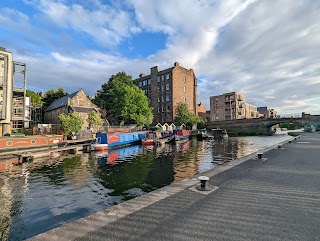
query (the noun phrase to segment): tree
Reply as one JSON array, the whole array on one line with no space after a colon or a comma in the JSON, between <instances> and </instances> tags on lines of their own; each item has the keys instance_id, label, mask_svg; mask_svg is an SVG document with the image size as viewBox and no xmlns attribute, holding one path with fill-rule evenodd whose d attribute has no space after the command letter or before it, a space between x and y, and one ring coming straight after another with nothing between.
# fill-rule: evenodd
<instances>
[{"instance_id":1,"label":"tree","mask_svg":"<svg viewBox=\"0 0 320 241\"><path fill-rule=\"evenodd\" d=\"M202 121L202 119L197 115L189 111L186 103L180 102L177 106L175 112L176 110L175 122L182 123L186 124L189 128L193 126L195 124L201 123Z\"/></svg>"},{"instance_id":2,"label":"tree","mask_svg":"<svg viewBox=\"0 0 320 241\"><path fill-rule=\"evenodd\" d=\"M69 94L63 90L65 89L61 88L56 89L58 90L51 89L47 91L44 95L43 100L42 98L43 104L43 110L45 110L53 101Z\"/></svg>"},{"instance_id":3,"label":"tree","mask_svg":"<svg viewBox=\"0 0 320 241\"><path fill-rule=\"evenodd\" d=\"M115 75L112 75L107 83L103 84L101 89L98 90L98 94L94 101L100 108L106 110L108 117L115 120L119 123L131 123L133 122L139 125L146 125L151 124L153 119L152 108L148 106L148 98L144 95L143 91L136 86L132 80L132 77L128 75L124 72L120 72Z\"/></svg>"},{"instance_id":4,"label":"tree","mask_svg":"<svg viewBox=\"0 0 320 241\"><path fill-rule=\"evenodd\" d=\"M42 97L35 92L30 90L26 90L26 97L30 97L31 99L31 101L30 101L32 105L37 105L37 106L42 104Z\"/></svg>"},{"instance_id":5,"label":"tree","mask_svg":"<svg viewBox=\"0 0 320 241\"><path fill-rule=\"evenodd\" d=\"M103 120L101 119L100 114L94 111L93 111L91 112L90 112L88 116L88 120L87 121L90 129L103 124Z\"/></svg>"},{"instance_id":6,"label":"tree","mask_svg":"<svg viewBox=\"0 0 320 241\"><path fill-rule=\"evenodd\" d=\"M83 121L77 114L73 112L73 113L67 115L65 114L64 113L59 115L59 119L61 123L62 128L64 132L65 137L70 137L72 133L72 132L76 132L80 130L81 129L84 122Z\"/></svg>"}]
</instances>

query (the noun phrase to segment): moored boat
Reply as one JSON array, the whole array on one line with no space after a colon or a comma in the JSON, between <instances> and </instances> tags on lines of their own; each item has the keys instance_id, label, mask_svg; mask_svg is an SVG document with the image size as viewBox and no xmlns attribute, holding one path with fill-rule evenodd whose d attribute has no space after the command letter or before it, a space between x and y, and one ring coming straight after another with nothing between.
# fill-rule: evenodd
<instances>
[{"instance_id":1,"label":"moored boat","mask_svg":"<svg viewBox=\"0 0 320 241\"><path fill-rule=\"evenodd\" d=\"M63 135L37 135L33 136L21 136L17 137L13 136L5 136L0 138L0 149L2 150L21 149L25 149L29 148L47 146L58 145L58 144L63 142Z\"/></svg>"},{"instance_id":2,"label":"moored boat","mask_svg":"<svg viewBox=\"0 0 320 241\"><path fill-rule=\"evenodd\" d=\"M175 132L175 136L174 141L177 143L183 142L189 140L191 133L191 131L189 130L178 130Z\"/></svg>"},{"instance_id":3,"label":"moored boat","mask_svg":"<svg viewBox=\"0 0 320 241\"><path fill-rule=\"evenodd\" d=\"M142 139L146 135L146 131L139 131L137 132L128 132L108 133L97 133L96 135L96 139L92 145L91 144L91 149L94 150L98 151L105 150L116 147L134 144L135 143L140 143Z\"/></svg>"},{"instance_id":4,"label":"moored boat","mask_svg":"<svg viewBox=\"0 0 320 241\"><path fill-rule=\"evenodd\" d=\"M226 129L222 129L218 128L216 129L212 129L212 133L215 139L221 139L228 138L228 135Z\"/></svg>"},{"instance_id":5,"label":"moored boat","mask_svg":"<svg viewBox=\"0 0 320 241\"><path fill-rule=\"evenodd\" d=\"M142 145L148 145L163 144L171 142L174 138L174 136L172 133L156 132L147 132L145 137L141 139L143 140L141 141Z\"/></svg>"},{"instance_id":6,"label":"moored boat","mask_svg":"<svg viewBox=\"0 0 320 241\"><path fill-rule=\"evenodd\" d=\"M197 140L203 140L208 138L209 137L207 131L204 129L200 130L199 129L197 135L196 133Z\"/></svg>"}]
</instances>

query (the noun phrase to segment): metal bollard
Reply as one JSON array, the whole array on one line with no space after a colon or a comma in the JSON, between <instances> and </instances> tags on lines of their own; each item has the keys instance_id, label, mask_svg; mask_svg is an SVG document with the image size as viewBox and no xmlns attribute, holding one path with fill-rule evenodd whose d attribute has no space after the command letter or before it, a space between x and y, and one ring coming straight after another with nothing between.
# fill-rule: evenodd
<instances>
[{"instance_id":1,"label":"metal bollard","mask_svg":"<svg viewBox=\"0 0 320 241\"><path fill-rule=\"evenodd\" d=\"M200 182L200 191L205 191L206 189L207 181L210 179L206 176L199 176L198 179Z\"/></svg>"},{"instance_id":2,"label":"metal bollard","mask_svg":"<svg viewBox=\"0 0 320 241\"><path fill-rule=\"evenodd\" d=\"M263 154L264 153L257 153L258 160L259 159L261 159Z\"/></svg>"}]
</instances>

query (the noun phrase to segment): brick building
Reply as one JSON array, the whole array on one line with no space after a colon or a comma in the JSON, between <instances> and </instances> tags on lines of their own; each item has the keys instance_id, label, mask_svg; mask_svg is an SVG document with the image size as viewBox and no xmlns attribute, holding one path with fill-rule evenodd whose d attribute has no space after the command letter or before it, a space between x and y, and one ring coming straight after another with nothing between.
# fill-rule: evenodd
<instances>
[{"instance_id":1,"label":"brick building","mask_svg":"<svg viewBox=\"0 0 320 241\"><path fill-rule=\"evenodd\" d=\"M206 113L207 112L205 106L203 102L201 102L197 105L197 109L198 115L203 121L203 122L207 122Z\"/></svg>"},{"instance_id":2,"label":"brick building","mask_svg":"<svg viewBox=\"0 0 320 241\"><path fill-rule=\"evenodd\" d=\"M176 61L173 67L159 71L158 66L152 67L150 75L140 74L138 79L133 80L144 92L148 97L150 106L154 107L153 115L154 113L154 120L152 124L169 122L173 122L175 115L175 111L176 107L179 102L185 102L188 106L189 110L197 115L197 80L195 75L193 69L188 69L181 67Z\"/></svg>"},{"instance_id":3,"label":"brick building","mask_svg":"<svg viewBox=\"0 0 320 241\"><path fill-rule=\"evenodd\" d=\"M99 108L94 104L81 88L79 91L63 97L52 102L44 112L44 119L45 123L56 124L60 124L59 115L63 113L68 114L74 112L78 114L84 122L82 129L84 130L88 128L88 124L87 121L89 113L93 111L99 112Z\"/></svg>"},{"instance_id":4,"label":"brick building","mask_svg":"<svg viewBox=\"0 0 320 241\"><path fill-rule=\"evenodd\" d=\"M235 92L229 92L231 93L226 93L222 95L216 96L210 96L210 121L220 121L227 120L242 119L259 118L260 114L257 110L257 107L251 104L245 102L245 95Z\"/></svg>"}]
</instances>

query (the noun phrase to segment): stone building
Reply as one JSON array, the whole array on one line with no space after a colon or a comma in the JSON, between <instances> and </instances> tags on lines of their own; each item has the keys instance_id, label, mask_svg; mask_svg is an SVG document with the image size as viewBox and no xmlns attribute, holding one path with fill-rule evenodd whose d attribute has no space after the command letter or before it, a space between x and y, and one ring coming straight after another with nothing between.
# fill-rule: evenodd
<instances>
[{"instance_id":1,"label":"stone building","mask_svg":"<svg viewBox=\"0 0 320 241\"><path fill-rule=\"evenodd\" d=\"M187 69L179 65L179 63L175 62L173 67L160 71L158 70L158 66L152 67L150 75L140 74L138 79L133 80L144 92L148 97L150 106L154 107L153 115L154 113L154 119L153 124L160 123L173 122L175 117L175 110L179 102L183 102L187 104L190 112L197 114L197 79L193 70L194 69Z\"/></svg>"},{"instance_id":2,"label":"stone building","mask_svg":"<svg viewBox=\"0 0 320 241\"><path fill-rule=\"evenodd\" d=\"M88 114L93 111L99 112L99 108L94 104L92 102L85 92L81 88L80 90L71 94L56 100L50 104L44 113L44 119L45 123L56 124L60 124L59 115L63 113L68 114L74 112L78 114L84 122L82 129L85 130L89 128L87 120L88 118Z\"/></svg>"},{"instance_id":3,"label":"stone building","mask_svg":"<svg viewBox=\"0 0 320 241\"><path fill-rule=\"evenodd\" d=\"M229 92L231 93L226 93L222 95L216 96L210 96L210 121L220 121L227 120L242 119L259 118L260 114L257 110L257 107L251 104L245 102L245 96L237 92Z\"/></svg>"}]
</instances>

